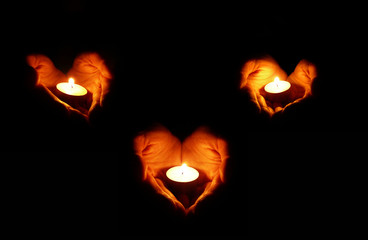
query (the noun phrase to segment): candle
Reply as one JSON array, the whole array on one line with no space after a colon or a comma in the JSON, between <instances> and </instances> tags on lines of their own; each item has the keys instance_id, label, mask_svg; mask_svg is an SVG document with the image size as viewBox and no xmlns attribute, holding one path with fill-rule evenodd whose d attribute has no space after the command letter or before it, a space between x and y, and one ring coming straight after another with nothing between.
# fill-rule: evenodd
<instances>
[{"instance_id":1,"label":"candle","mask_svg":"<svg viewBox=\"0 0 368 240\"><path fill-rule=\"evenodd\" d=\"M195 180L199 177L199 172L195 169L191 167L187 166L188 165L184 163L180 166L176 166L171 168L167 170L166 175L170 180L177 182L185 183L194 181Z\"/></svg>"},{"instance_id":2,"label":"candle","mask_svg":"<svg viewBox=\"0 0 368 240\"><path fill-rule=\"evenodd\" d=\"M284 92L290 89L291 85L289 82L280 80L278 77L275 77L274 81L269 83L265 86L265 91L268 93L276 94Z\"/></svg>"},{"instance_id":3,"label":"candle","mask_svg":"<svg viewBox=\"0 0 368 240\"><path fill-rule=\"evenodd\" d=\"M57 84L56 88L61 92L68 95L73 96L83 96L87 94L87 90L83 87L81 85L75 84L75 82L73 78L69 78L69 80L70 81Z\"/></svg>"},{"instance_id":4,"label":"candle","mask_svg":"<svg viewBox=\"0 0 368 240\"><path fill-rule=\"evenodd\" d=\"M287 104L289 100L290 91L291 85L289 82L285 81L279 79L279 77L275 77L274 81L273 81L264 86L265 96L266 100L267 100L271 102L278 102L282 104Z\"/></svg>"},{"instance_id":5,"label":"candle","mask_svg":"<svg viewBox=\"0 0 368 240\"><path fill-rule=\"evenodd\" d=\"M68 82L64 82L56 84L56 90L54 87L54 91L53 91L58 98L71 106L79 110L84 113L87 113L92 101L92 95L87 89L80 85L76 84L73 78L69 78Z\"/></svg>"}]
</instances>

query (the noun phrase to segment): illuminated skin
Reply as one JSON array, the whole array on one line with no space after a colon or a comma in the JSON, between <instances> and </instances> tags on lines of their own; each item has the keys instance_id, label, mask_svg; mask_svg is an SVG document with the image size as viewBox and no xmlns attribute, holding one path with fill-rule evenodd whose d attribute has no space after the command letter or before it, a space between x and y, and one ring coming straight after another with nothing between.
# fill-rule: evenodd
<instances>
[{"instance_id":1,"label":"illuminated skin","mask_svg":"<svg viewBox=\"0 0 368 240\"><path fill-rule=\"evenodd\" d=\"M109 91L112 75L111 73L105 64L104 60L96 53L83 53L76 57L74 61L73 66L66 75L56 68L51 60L46 56L40 54L36 54L27 56L27 63L34 68L38 75L38 79L36 83L37 86L44 87L46 91L51 87L55 87L59 82L68 82L68 78L72 77L77 80L77 82L88 90L93 94L92 104L89 110L89 113L94 110L98 106L102 106L104 98ZM60 102L69 110L80 112L61 102L49 90L48 92L52 95L51 97Z\"/></svg>"},{"instance_id":2,"label":"illuminated skin","mask_svg":"<svg viewBox=\"0 0 368 240\"><path fill-rule=\"evenodd\" d=\"M267 55L266 57L247 61L244 65L242 71L242 77L240 85L240 88L248 91L252 100L261 112L266 112L270 117L277 112L282 111L287 107L300 101L312 95L311 87L314 80L317 76L317 70L315 65L305 60L301 60L296 67L293 73L289 76L285 73L274 59ZM289 81L293 87L291 89L291 97L292 101L283 107L279 105L270 105L261 93L261 91L265 85L273 81L277 76L279 79Z\"/></svg>"},{"instance_id":3,"label":"illuminated skin","mask_svg":"<svg viewBox=\"0 0 368 240\"><path fill-rule=\"evenodd\" d=\"M187 212L194 212L197 205L208 196L212 194L219 185L225 182L225 166L229 157L228 153L227 142L211 133L207 127L200 127L193 133L189 137L185 139L182 145L182 154L183 162L185 162L189 165L204 172L210 181L206 184L204 192L200 195L194 204L190 206Z\"/></svg>"},{"instance_id":4,"label":"illuminated skin","mask_svg":"<svg viewBox=\"0 0 368 240\"><path fill-rule=\"evenodd\" d=\"M171 201L175 207L187 213L194 212L196 207L201 201L214 192L219 185L225 182L225 167L228 157L227 145L226 141L214 135L205 127L200 127L182 143L174 136L173 136L169 130L162 126L158 126L150 130L146 131L137 136L134 140L135 153L139 156L143 166L143 180L148 182L154 188L157 193L162 195ZM203 172L209 180L206 184L203 192L197 199L194 204L190 206L186 209L183 205L166 187L159 173L164 169L174 166L180 166L184 161L187 165Z\"/></svg>"}]
</instances>

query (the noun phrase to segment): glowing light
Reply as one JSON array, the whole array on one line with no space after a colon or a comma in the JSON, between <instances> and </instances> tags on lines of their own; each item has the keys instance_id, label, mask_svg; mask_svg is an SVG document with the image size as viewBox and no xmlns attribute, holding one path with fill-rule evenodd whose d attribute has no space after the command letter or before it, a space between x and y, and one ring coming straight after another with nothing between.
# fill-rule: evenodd
<instances>
[{"instance_id":1,"label":"glowing light","mask_svg":"<svg viewBox=\"0 0 368 240\"><path fill-rule=\"evenodd\" d=\"M69 78L68 82L65 82L57 84L56 87L59 91L65 94L73 96L83 96L87 94L87 89L80 85L76 84L73 78Z\"/></svg>"},{"instance_id":2,"label":"glowing light","mask_svg":"<svg viewBox=\"0 0 368 240\"><path fill-rule=\"evenodd\" d=\"M291 86L291 84L289 82L281 80L277 77L275 77L274 81L271 82L266 85L264 89L265 89L266 92L271 93L281 93L287 91Z\"/></svg>"},{"instance_id":3,"label":"glowing light","mask_svg":"<svg viewBox=\"0 0 368 240\"><path fill-rule=\"evenodd\" d=\"M177 182L191 182L195 180L199 177L199 172L195 169L191 167L187 166L188 165L184 163L180 166L177 166L173 167L168 170L167 169L166 176L171 180Z\"/></svg>"},{"instance_id":4,"label":"glowing light","mask_svg":"<svg viewBox=\"0 0 368 240\"><path fill-rule=\"evenodd\" d=\"M70 88L74 88L75 82L73 78L69 78L68 83L69 81Z\"/></svg>"}]
</instances>

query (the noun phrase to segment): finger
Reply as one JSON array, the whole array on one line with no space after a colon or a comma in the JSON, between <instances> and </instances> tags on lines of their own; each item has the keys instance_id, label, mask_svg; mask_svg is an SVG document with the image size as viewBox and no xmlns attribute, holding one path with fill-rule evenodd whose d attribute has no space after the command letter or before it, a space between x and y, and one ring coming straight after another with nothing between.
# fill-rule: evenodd
<instances>
[{"instance_id":1,"label":"finger","mask_svg":"<svg viewBox=\"0 0 368 240\"><path fill-rule=\"evenodd\" d=\"M101 87L96 87L92 95L92 102L90 107L89 112L90 113L100 106L102 106L103 97L102 96L102 91Z\"/></svg>"},{"instance_id":2,"label":"finger","mask_svg":"<svg viewBox=\"0 0 368 240\"><path fill-rule=\"evenodd\" d=\"M186 216L187 215L191 214L195 214L195 209L197 204L196 203L192 205L187 209L185 211Z\"/></svg>"},{"instance_id":3,"label":"finger","mask_svg":"<svg viewBox=\"0 0 368 240\"><path fill-rule=\"evenodd\" d=\"M166 197L173 201L174 205L176 200L177 201L178 201L171 191L167 189L163 182L163 181L158 178L153 178L155 179L155 183L157 183L157 187L158 186L160 190L159 190L161 193L162 194Z\"/></svg>"},{"instance_id":4,"label":"finger","mask_svg":"<svg viewBox=\"0 0 368 240\"><path fill-rule=\"evenodd\" d=\"M219 182L217 180L217 185L216 183L215 185L213 180L212 182L207 184L206 188L202 194L197 198L194 204L189 207L186 212L187 214L191 213L195 213L195 211L198 205L200 205L204 200L205 199L213 194L213 192L218 186Z\"/></svg>"},{"instance_id":5,"label":"finger","mask_svg":"<svg viewBox=\"0 0 368 240\"><path fill-rule=\"evenodd\" d=\"M261 109L261 111L265 112L266 113L270 116L271 116L275 113L273 108L270 105L269 107L264 97L260 94L257 95L257 100Z\"/></svg>"},{"instance_id":6,"label":"finger","mask_svg":"<svg viewBox=\"0 0 368 240\"><path fill-rule=\"evenodd\" d=\"M34 54L32 55L28 55L26 59L28 64L36 70L38 77L37 85L38 84L42 84L47 87L52 87L56 86L57 83L65 81L66 79L65 75L59 70L55 67L53 63L47 56L39 54Z\"/></svg>"},{"instance_id":7,"label":"finger","mask_svg":"<svg viewBox=\"0 0 368 240\"><path fill-rule=\"evenodd\" d=\"M147 181L148 181L151 186L152 186L156 193L161 195L170 201L170 203L176 208L174 209L182 210L184 213L185 209L185 208L183 204L179 201L177 199L166 187L162 181L158 178L153 177L152 175L148 175Z\"/></svg>"},{"instance_id":8,"label":"finger","mask_svg":"<svg viewBox=\"0 0 368 240\"><path fill-rule=\"evenodd\" d=\"M292 102L287 104L283 109L285 109L293 105L302 101L306 96L302 97L304 98L300 98Z\"/></svg>"},{"instance_id":9,"label":"finger","mask_svg":"<svg viewBox=\"0 0 368 240\"><path fill-rule=\"evenodd\" d=\"M277 106L273 109L275 109L274 112L277 113L283 110L283 107L281 106Z\"/></svg>"},{"instance_id":10,"label":"finger","mask_svg":"<svg viewBox=\"0 0 368 240\"><path fill-rule=\"evenodd\" d=\"M257 93L259 91L248 89L249 94L250 96L250 100L255 104L259 111L260 112L262 108L261 107L258 100Z\"/></svg>"},{"instance_id":11,"label":"finger","mask_svg":"<svg viewBox=\"0 0 368 240\"><path fill-rule=\"evenodd\" d=\"M184 212L186 212L185 206L178 200L175 198L173 201L174 204L177 210Z\"/></svg>"},{"instance_id":12,"label":"finger","mask_svg":"<svg viewBox=\"0 0 368 240\"><path fill-rule=\"evenodd\" d=\"M276 113L283 110L283 107L281 103L275 102L275 104L274 102L272 106L273 108L275 113Z\"/></svg>"}]
</instances>

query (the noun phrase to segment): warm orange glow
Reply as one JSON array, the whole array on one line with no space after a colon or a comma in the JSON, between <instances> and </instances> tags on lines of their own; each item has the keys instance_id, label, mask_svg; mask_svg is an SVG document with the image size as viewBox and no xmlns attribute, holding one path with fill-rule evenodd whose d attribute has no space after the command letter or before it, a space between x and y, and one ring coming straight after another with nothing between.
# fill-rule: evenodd
<instances>
[{"instance_id":1,"label":"warm orange glow","mask_svg":"<svg viewBox=\"0 0 368 240\"><path fill-rule=\"evenodd\" d=\"M188 167L186 163L184 163L180 166L177 166L173 167L168 170L167 169L166 176L171 180L177 182L191 182L195 180L199 177L199 172L195 169L191 167Z\"/></svg>"},{"instance_id":2,"label":"warm orange glow","mask_svg":"<svg viewBox=\"0 0 368 240\"><path fill-rule=\"evenodd\" d=\"M142 165L143 180L148 182L156 192L171 200L176 207L186 212L194 212L194 210L201 201L216 190L219 185L225 182L225 168L228 157L229 158L226 141L211 133L207 127L200 127L182 142L176 137L172 135L171 131L160 125L147 131L143 132L134 139L134 146L136 155L140 158ZM195 185L196 196L192 198L188 196L189 202L181 202L182 198L177 198L169 189L166 184L173 184L169 180L174 181L174 186L180 182Z\"/></svg>"},{"instance_id":3,"label":"warm orange glow","mask_svg":"<svg viewBox=\"0 0 368 240\"><path fill-rule=\"evenodd\" d=\"M317 76L317 69L314 64L303 59L299 62L294 71L288 76L286 73L271 56L265 56L265 57L247 60L242 69L242 78L240 82L240 89L243 89L247 91L251 100L259 110L272 116L277 112L282 111L289 106L298 102L312 95L312 84ZM281 92L284 96L280 99L278 99Z\"/></svg>"},{"instance_id":4,"label":"warm orange glow","mask_svg":"<svg viewBox=\"0 0 368 240\"><path fill-rule=\"evenodd\" d=\"M107 65L106 66L105 61L98 53L90 52L79 54L75 59L72 67L67 74L65 74L55 67L52 61L46 56L39 54L35 54L27 56L27 63L37 71L38 78L36 84L39 86L46 87L47 94L51 95L51 97L57 101L60 101L60 96L56 96L61 92L61 94L66 94L70 96L82 96L91 93L92 99L92 103L88 105L88 113L94 110L98 106L102 106L104 101L104 97L108 94L113 76ZM78 84L69 83L68 77L73 76L77 81ZM68 111L81 110L67 105L66 107ZM59 92L55 93L55 85ZM78 85L84 88L86 89L81 89Z\"/></svg>"}]
</instances>

